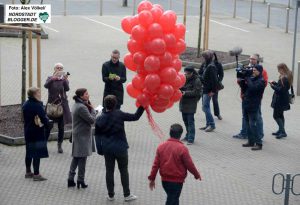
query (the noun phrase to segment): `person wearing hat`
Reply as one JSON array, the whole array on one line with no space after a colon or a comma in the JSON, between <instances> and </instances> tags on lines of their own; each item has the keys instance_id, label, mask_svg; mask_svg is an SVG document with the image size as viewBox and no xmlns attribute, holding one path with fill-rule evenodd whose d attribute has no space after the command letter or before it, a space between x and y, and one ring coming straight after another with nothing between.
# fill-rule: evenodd
<instances>
[{"instance_id":1,"label":"person wearing hat","mask_svg":"<svg viewBox=\"0 0 300 205\"><path fill-rule=\"evenodd\" d=\"M248 134L248 142L245 144L243 144L243 147L252 147L253 151L262 149L262 139L259 137L257 123L258 125L259 109L264 91L265 87L265 82L262 75L263 69L262 65L254 65L253 72L251 76L245 78L245 80L242 80L240 85L245 92L244 93L242 104L243 108L243 116L245 117L247 136Z\"/></svg>"},{"instance_id":2,"label":"person wearing hat","mask_svg":"<svg viewBox=\"0 0 300 205\"><path fill-rule=\"evenodd\" d=\"M182 92L182 97L180 101L180 112L182 112L182 117L186 128L186 132L187 132L184 138L183 137L183 141L187 141L187 144L190 145L194 143L195 135L195 128L194 115L196 112L197 108L197 104L201 97L202 93L202 85L198 75L193 66L189 66L185 67L184 72L186 77L186 81L185 85L181 88L180 89Z\"/></svg>"}]
</instances>

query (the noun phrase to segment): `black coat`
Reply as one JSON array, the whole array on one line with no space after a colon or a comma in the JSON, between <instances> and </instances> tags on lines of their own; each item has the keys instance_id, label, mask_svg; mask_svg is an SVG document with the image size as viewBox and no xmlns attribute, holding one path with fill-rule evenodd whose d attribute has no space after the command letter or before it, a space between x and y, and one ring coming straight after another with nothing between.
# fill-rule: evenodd
<instances>
[{"instance_id":1,"label":"black coat","mask_svg":"<svg viewBox=\"0 0 300 205\"><path fill-rule=\"evenodd\" d=\"M209 62L211 63L205 63L200 67L199 72L200 79L203 85L203 93L206 94L210 93L211 92L216 93L218 90L218 80L219 82L218 76L218 72L216 67L214 64L214 62ZM223 76L220 76L220 78L223 78Z\"/></svg>"},{"instance_id":2,"label":"black coat","mask_svg":"<svg viewBox=\"0 0 300 205\"><path fill-rule=\"evenodd\" d=\"M125 65L121 62L120 61L115 64L110 60L110 61L105 62L102 67L102 78L104 83L105 81L105 86L104 91L103 98L107 96L108 95L114 95L116 96L118 101L118 105L122 105L123 104L124 92L123 83L125 83L127 79L126 78L126 69ZM109 80L109 74L115 74L119 76L120 78L120 80L119 81L113 80Z\"/></svg>"},{"instance_id":3,"label":"black coat","mask_svg":"<svg viewBox=\"0 0 300 205\"><path fill-rule=\"evenodd\" d=\"M96 119L95 130L95 137L98 151L99 150L102 149L98 147L98 145L102 143L102 148L103 154L115 154L113 155L123 154L129 148L124 127L124 121L135 121L139 120L142 115L144 111L144 107L139 107L135 114L126 113L120 110L116 110L108 112L103 110L102 114Z\"/></svg>"},{"instance_id":4,"label":"black coat","mask_svg":"<svg viewBox=\"0 0 300 205\"><path fill-rule=\"evenodd\" d=\"M244 92L242 104L244 108L247 112L254 112L258 111L261 102L265 87L265 82L262 76L261 75L258 77L252 77L246 78L246 80L241 81L241 83L240 85L245 92Z\"/></svg>"},{"instance_id":5,"label":"black coat","mask_svg":"<svg viewBox=\"0 0 300 205\"><path fill-rule=\"evenodd\" d=\"M200 80L199 77L195 71L193 75L189 80L188 78L185 84L181 89L181 91L185 92L185 93L182 97L179 104L180 111L183 113L196 113L197 108L197 104L201 97L202 93L202 85Z\"/></svg>"},{"instance_id":6,"label":"black coat","mask_svg":"<svg viewBox=\"0 0 300 205\"><path fill-rule=\"evenodd\" d=\"M47 143L47 139L45 135L45 129L48 125L49 121L44 110L43 103L33 98L29 98L24 104L22 108L23 112L24 122L24 133L26 145L26 157L33 158L43 158L48 157ZM45 125L41 127L35 124L35 116L39 116L41 123Z\"/></svg>"},{"instance_id":7,"label":"black coat","mask_svg":"<svg viewBox=\"0 0 300 205\"><path fill-rule=\"evenodd\" d=\"M271 88L275 91L274 92L271 105L272 108L285 111L290 109L289 98L289 93L290 85L287 78L285 77L281 78L283 79L279 79L277 83L273 84L271 84Z\"/></svg>"}]
</instances>

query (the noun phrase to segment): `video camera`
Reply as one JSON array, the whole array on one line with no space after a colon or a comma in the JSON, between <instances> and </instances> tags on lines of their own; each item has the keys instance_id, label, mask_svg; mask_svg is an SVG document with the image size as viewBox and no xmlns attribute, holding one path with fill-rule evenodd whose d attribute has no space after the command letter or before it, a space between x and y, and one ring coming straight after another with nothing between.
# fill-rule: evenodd
<instances>
[{"instance_id":1,"label":"video camera","mask_svg":"<svg viewBox=\"0 0 300 205\"><path fill-rule=\"evenodd\" d=\"M236 68L237 76L237 78L244 79L251 76L252 75L254 66L249 66L243 67L245 66L240 66Z\"/></svg>"}]
</instances>

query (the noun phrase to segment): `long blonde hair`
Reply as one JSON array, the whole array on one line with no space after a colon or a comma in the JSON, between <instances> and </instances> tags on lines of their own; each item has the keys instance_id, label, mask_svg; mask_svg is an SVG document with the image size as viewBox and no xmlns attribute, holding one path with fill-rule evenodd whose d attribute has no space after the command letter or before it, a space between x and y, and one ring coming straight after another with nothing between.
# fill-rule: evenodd
<instances>
[{"instance_id":1,"label":"long blonde hair","mask_svg":"<svg viewBox=\"0 0 300 205\"><path fill-rule=\"evenodd\" d=\"M282 79L283 77L287 77L289 84L291 87L293 84L293 75L291 71L289 69L285 63L281 63L277 65L278 71L281 70L283 71L284 75L280 75L280 77L278 78Z\"/></svg>"}]
</instances>

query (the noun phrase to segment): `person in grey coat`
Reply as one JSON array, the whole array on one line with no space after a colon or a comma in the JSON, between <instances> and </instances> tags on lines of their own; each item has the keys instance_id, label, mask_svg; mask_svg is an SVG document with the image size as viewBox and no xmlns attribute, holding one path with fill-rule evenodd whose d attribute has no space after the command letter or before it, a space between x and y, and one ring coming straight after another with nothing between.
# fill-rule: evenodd
<instances>
[{"instance_id":1,"label":"person in grey coat","mask_svg":"<svg viewBox=\"0 0 300 205\"><path fill-rule=\"evenodd\" d=\"M52 76L48 77L44 86L44 87L48 89L48 99L47 103L57 103L61 102L63 109L63 116L62 116L58 118L53 118L50 116L48 116L52 122L50 124L48 129L46 129L46 133L47 139L49 138L52 127L53 129L53 124L56 123L58 124L58 153L63 153L62 144L64 137L64 125L71 123L72 121L70 110L67 97L66 92L70 90L69 85L68 77L68 73L66 74L63 70L63 66L61 63L57 63L54 67L54 72Z\"/></svg>"},{"instance_id":2,"label":"person in grey coat","mask_svg":"<svg viewBox=\"0 0 300 205\"><path fill-rule=\"evenodd\" d=\"M180 101L180 111L182 112L182 116L186 129L187 133L184 138L183 141L188 141L187 144L190 145L194 143L195 135L195 128L194 115L196 112L197 108L197 104L201 97L202 93L202 85L198 75L193 66L189 66L185 67L184 72L186 77L186 81L185 85L181 88L180 89L182 92L182 97Z\"/></svg>"},{"instance_id":3,"label":"person in grey coat","mask_svg":"<svg viewBox=\"0 0 300 205\"><path fill-rule=\"evenodd\" d=\"M76 169L78 166L77 188L85 188L89 185L86 185L84 180L87 157L92 154L92 126L95 122L96 116L96 112L91 104L89 100L89 95L86 88L81 88L76 90L75 94L76 94L73 98L75 101L72 111L73 119L73 132L72 153L72 157L73 157L70 168L68 180L68 187L72 187L76 186L75 181L74 183L74 178L76 174Z\"/></svg>"}]
</instances>

